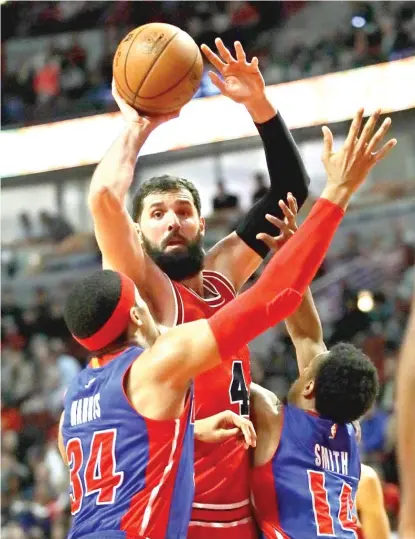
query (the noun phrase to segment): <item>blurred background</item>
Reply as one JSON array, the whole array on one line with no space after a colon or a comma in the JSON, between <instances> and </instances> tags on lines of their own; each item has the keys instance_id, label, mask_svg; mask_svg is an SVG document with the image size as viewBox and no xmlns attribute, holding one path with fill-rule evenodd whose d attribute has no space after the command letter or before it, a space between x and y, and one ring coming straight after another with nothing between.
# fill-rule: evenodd
<instances>
[{"instance_id":1,"label":"blurred background","mask_svg":"<svg viewBox=\"0 0 415 539\"><path fill-rule=\"evenodd\" d=\"M101 266L86 200L89 182L95 165L117 135L121 124L111 95L112 57L119 40L132 28L148 22L161 21L179 25L201 43L212 45L217 35L228 45L239 38L250 56L257 55L271 95L293 132L311 178L311 196L299 219L303 219L323 185L320 124L331 123L338 145L343 140L348 121L359 105L371 109L381 106L393 115L392 135L398 138L398 147L373 173L348 212L313 287L328 344L348 339L363 348L378 368L382 388L377 403L362 421L362 460L374 466L382 478L386 504L394 528L399 508L399 490L395 451L395 373L415 275L415 94L410 79L415 71L415 2L174 2L102 2L96 1L12 2L2 0L2 129L1 262L2 284L1 328L2 452L1 456L2 532L5 538L65 538L69 522L67 476L56 446L57 427L65 389L84 364L86 355L68 334L62 316L63 300L74 282ZM140 158L135 181L165 172L191 179L201 191L203 213L208 220L206 248L224 236L269 184L261 144L245 111L220 97L206 76L195 99L185 108L174 132L158 130ZM253 379L283 396L298 373L292 347L282 324L251 343Z\"/></svg>"}]
</instances>

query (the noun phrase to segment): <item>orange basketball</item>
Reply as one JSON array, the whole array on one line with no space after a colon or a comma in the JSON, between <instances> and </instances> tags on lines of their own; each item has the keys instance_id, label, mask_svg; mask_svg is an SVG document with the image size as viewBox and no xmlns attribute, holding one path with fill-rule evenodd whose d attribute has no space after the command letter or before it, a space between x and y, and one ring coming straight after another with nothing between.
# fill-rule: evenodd
<instances>
[{"instance_id":1,"label":"orange basketball","mask_svg":"<svg viewBox=\"0 0 415 539\"><path fill-rule=\"evenodd\" d=\"M162 23L151 23L139 27L131 31L120 43L115 54L113 65L113 72L117 88L121 96L132 106L138 110L153 115L169 113L177 110L190 101L199 87L203 72L203 62L201 53L196 43L188 34L177 27Z\"/></svg>"}]
</instances>

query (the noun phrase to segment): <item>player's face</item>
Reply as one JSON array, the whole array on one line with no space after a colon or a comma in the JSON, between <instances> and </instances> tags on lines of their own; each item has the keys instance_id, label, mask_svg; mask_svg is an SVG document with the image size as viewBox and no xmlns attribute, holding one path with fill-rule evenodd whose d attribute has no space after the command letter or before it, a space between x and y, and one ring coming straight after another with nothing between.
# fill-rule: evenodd
<instances>
[{"instance_id":1,"label":"player's face","mask_svg":"<svg viewBox=\"0 0 415 539\"><path fill-rule=\"evenodd\" d=\"M293 405L300 406L303 399L309 399L313 398L314 392L314 379L320 363L327 355L328 351L314 357L309 364L303 371L297 380L291 386L287 397L288 403Z\"/></svg>"},{"instance_id":2,"label":"player's face","mask_svg":"<svg viewBox=\"0 0 415 539\"><path fill-rule=\"evenodd\" d=\"M143 208L139 224L142 235L145 250L160 268L174 280L182 280L197 274L203 268L204 254L202 247L202 241L204 234L204 219L199 216L190 192L184 189L158 193L152 193L144 199Z\"/></svg>"}]
</instances>

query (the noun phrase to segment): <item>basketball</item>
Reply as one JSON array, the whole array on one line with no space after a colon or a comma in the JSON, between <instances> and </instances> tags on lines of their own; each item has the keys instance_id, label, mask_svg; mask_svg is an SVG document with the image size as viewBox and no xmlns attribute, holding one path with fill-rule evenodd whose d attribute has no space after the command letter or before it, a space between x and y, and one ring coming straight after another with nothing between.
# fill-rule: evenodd
<instances>
[{"instance_id":1,"label":"basketball","mask_svg":"<svg viewBox=\"0 0 415 539\"><path fill-rule=\"evenodd\" d=\"M140 111L150 115L156 115L174 112L190 101L198 89L202 78L203 70L203 62L201 53L195 41L185 32L175 26L162 23L151 23L139 27L131 31L120 43L115 54L113 65L113 74L118 91L128 104Z\"/></svg>"}]
</instances>

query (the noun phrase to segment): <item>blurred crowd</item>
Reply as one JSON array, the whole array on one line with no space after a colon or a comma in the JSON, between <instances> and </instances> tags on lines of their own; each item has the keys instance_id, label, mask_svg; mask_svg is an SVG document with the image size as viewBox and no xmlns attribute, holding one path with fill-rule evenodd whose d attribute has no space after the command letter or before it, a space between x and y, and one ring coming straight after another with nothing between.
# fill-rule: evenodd
<instances>
[{"instance_id":1,"label":"blurred crowd","mask_svg":"<svg viewBox=\"0 0 415 539\"><path fill-rule=\"evenodd\" d=\"M79 360L68 348L68 335L62 316L62 306L49 303L45 290L38 289L35 304L28 308L21 308L8 293L3 294L1 312L2 333L1 402L2 439L1 470L2 496L1 500L2 536L9 539L32 538L49 538L64 539L67 535L69 518L68 475L57 448L57 427L61 412L64 393L68 385L81 368Z\"/></svg>"},{"instance_id":2,"label":"blurred crowd","mask_svg":"<svg viewBox=\"0 0 415 539\"><path fill-rule=\"evenodd\" d=\"M113 110L114 106L110 90L112 74L112 56L118 42L130 29L144 23L156 21L177 24L189 32L199 44L203 42L213 46L215 37L220 35L229 46L237 39L243 43L249 56L258 55L267 84L272 84L400 58L415 54L415 2L356 2L355 14L344 28L320 31L320 37L316 42L308 43L304 32L299 33L287 49L281 50L272 45L275 36L289 18L307 6L308 2L126 2L17 2L6 2L2 9L4 24L2 62L3 94L2 107L2 124L20 124L41 123L61 118ZM29 38L46 39L44 45L12 68L8 67L8 43ZM100 55L92 64L89 60L91 46L82 32L97 28L101 30ZM218 93L206 75L196 98ZM66 32L69 37L63 45L56 37Z\"/></svg>"}]
</instances>

